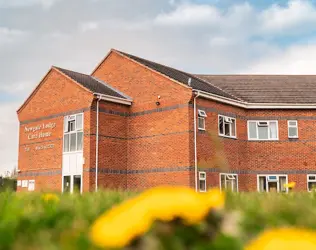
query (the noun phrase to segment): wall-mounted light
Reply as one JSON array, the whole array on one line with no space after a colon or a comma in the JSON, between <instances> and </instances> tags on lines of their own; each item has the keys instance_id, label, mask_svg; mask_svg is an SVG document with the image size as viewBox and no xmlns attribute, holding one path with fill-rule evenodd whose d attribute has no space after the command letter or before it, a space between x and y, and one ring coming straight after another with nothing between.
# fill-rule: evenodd
<instances>
[{"instance_id":1,"label":"wall-mounted light","mask_svg":"<svg viewBox=\"0 0 316 250\"><path fill-rule=\"evenodd\" d=\"M157 98L159 99L156 101L156 105L159 106L160 104L159 100L160 100L161 97L160 96L159 94Z\"/></svg>"}]
</instances>

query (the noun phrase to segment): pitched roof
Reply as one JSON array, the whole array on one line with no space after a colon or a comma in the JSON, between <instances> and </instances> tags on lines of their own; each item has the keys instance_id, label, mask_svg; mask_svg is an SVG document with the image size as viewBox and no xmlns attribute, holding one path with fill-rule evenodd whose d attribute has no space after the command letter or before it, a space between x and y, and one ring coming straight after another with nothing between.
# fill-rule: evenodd
<instances>
[{"instance_id":1,"label":"pitched roof","mask_svg":"<svg viewBox=\"0 0 316 250\"><path fill-rule=\"evenodd\" d=\"M93 76L88 75L61 68L57 67L54 67L57 69L87 89L95 93L121 98L126 99L131 99L126 95L119 91L115 89L101 80Z\"/></svg>"},{"instance_id":2,"label":"pitched roof","mask_svg":"<svg viewBox=\"0 0 316 250\"><path fill-rule=\"evenodd\" d=\"M196 75L200 78L205 80L246 102L253 103L280 103L289 104L316 103L316 75Z\"/></svg>"},{"instance_id":3,"label":"pitched roof","mask_svg":"<svg viewBox=\"0 0 316 250\"><path fill-rule=\"evenodd\" d=\"M127 53L115 50L117 52L143 65L168 77L188 86L189 80L191 77L191 81L190 85L192 88L221 96L236 100L237 98L228 93L227 93L216 86L214 86L210 83L202 79L200 79L196 76L189 73L184 72L158 63L141 58Z\"/></svg>"}]
</instances>

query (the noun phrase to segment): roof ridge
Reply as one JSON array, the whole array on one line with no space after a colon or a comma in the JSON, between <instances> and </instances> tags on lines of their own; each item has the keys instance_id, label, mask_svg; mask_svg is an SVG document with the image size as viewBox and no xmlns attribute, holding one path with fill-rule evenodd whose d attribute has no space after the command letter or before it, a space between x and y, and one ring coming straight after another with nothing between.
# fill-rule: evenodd
<instances>
[{"instance_id":1,"label":"roof ridge","mask_svg":"<svg viewBox=\"0 0 316 250\"><path fill-rule=\"evenodd\" d=\"M226 91L219 87L213 84L212 83L200 78L197 76L195 76L196 78L214 87L215 88L216 88L233 97L241 101L246 101L238 97L231 93L226 92Z\"/></svg>"},{"instance_id":2,"label":"roof ridge","mask_svg":"<svg viewBox=\"0 0 316 250\"><path fill-rule=\"evenodd\" d=\"M123 55L128 57L133 60L137 59L140 60L153 64L164 67L169 69L180 73L185 75L186 77L195 79L196 80L204 83L222 92L228 96L229 96L232 98L236 98L237 100L241 100L241 99L223 90L217 86L211 84L205 80L198 77L192 74L175 68L159 63L143 58L137 56L124 52L115 49L111 49ZM187 83L181 83L191 87L193 87L186 82ZM169 76L161 72L159 73L161 73L165 76L169 77ZM145 65L142 63L141 63L141 64ZM156 69L155 71L157 71Z\"/></svg>"}]
</instances>

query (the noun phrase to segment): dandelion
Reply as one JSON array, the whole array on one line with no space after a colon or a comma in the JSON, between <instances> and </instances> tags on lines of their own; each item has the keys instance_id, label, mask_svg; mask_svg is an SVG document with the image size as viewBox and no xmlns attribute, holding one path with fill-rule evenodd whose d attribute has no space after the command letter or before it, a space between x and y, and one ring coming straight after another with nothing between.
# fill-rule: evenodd
<instances>
[{"instance_id":1,"label":"dandelion","mask_svg":"<svg viewBox=\"0 0 316 250\"><path fill-rule=\"evenodd\" d=\"M286 228L281 229L275 229L267 231L262 234L255 240L248 245L245 249L246 250L298 250L296 249L309 250L316 249L316 232L304 229Z\"/></svg>"},{"instance_id":2,"label":"dandelion","mask_svg":"<svg viewBox=\"0 0 316 250\"><path fill-rule=\"evenodd\" d=\"M284 186L286 188L292 189L293 188L296 186L296 182L292 182L288 183L285 183Z\"/></svg>"},{"instance_id":3,"label":"dandelion","mask_svg":"<svg viewBox=\"0 0 316 250\"><path fill-rule=\"evenodd\" d=\"M185 187L174 187L165 186L149 189L138 196L127 201L115 207L97 219L93 225L90 232L90 238L95 245L105 248L107 247L118 248L128 245L133 239L146 233L156 220L167 222L179 218L188 224L194 224L198 223L206 217L210 209L215 208L222 208L224 203L224 195L218 190L212 190L206 193L197 193L192 189Z\"/></svg>"},{"instance_id":4,"label":"dandelion","mask_svg":"<svg viewBox=\"0 0 316 250\"><path fill-rule=\"evenodd\" d=\"M59 198L56 194L50 193L46 193L48 194L44 194L43 193L42 198L45 202L59 202Z\"/></svg>"}]
</instances>

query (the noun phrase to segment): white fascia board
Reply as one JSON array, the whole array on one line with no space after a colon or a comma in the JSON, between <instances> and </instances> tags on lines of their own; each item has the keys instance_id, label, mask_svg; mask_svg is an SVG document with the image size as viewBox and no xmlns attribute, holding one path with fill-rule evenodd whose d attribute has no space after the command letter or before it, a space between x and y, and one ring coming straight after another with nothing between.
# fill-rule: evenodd
<instances>
[{"instance_id":1,"label":"white fascia board","mask_svg":"<svg viewBox=\"0 0 316 250\"><path fill-rule=\"evenodd\" d=\"M132 100L128 99L127 99L116 97L111 96L98 93L95 93L93 94L101 98L101 100L109 101L110 102L122 104L130 106L131 104L132 106Z\"/></svg>"}]
</instances>

